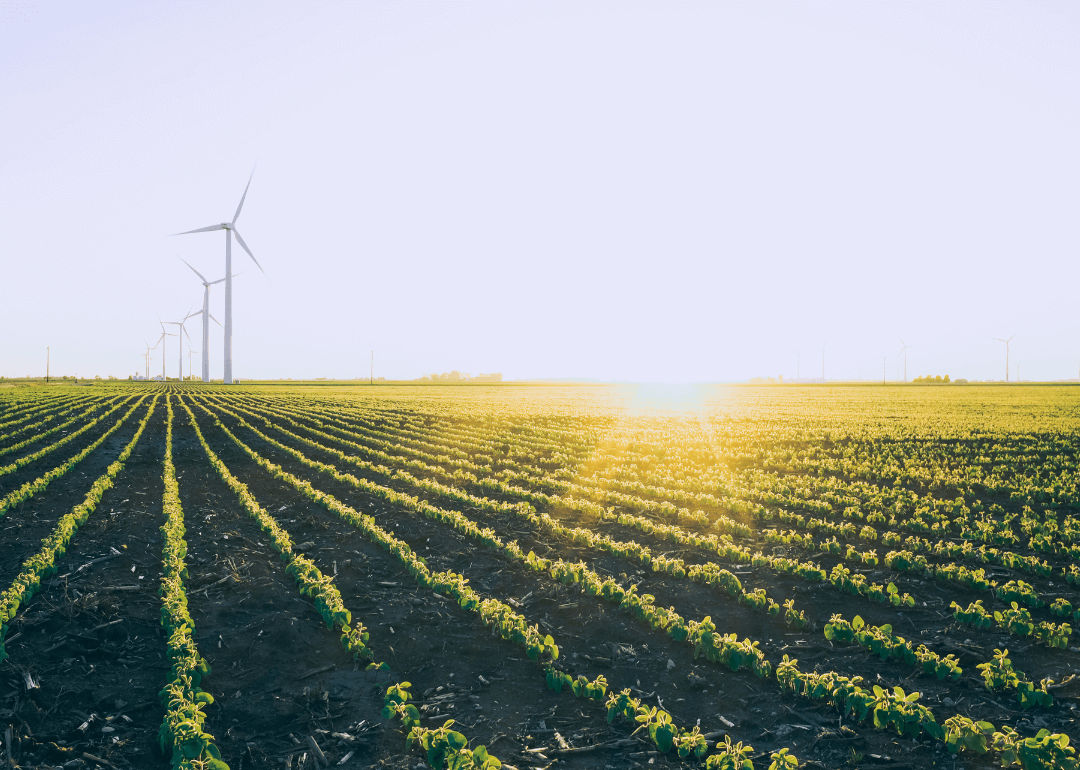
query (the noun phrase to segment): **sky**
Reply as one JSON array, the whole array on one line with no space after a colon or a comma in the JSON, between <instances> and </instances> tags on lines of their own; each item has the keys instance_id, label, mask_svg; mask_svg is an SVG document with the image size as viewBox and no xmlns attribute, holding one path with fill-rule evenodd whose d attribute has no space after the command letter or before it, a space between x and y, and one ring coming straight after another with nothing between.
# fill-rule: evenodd
<instances>
[{"instance_id":1,"label":"sky","mask_svg":"<svg viewBox=\"0 0 1080 770\"><path fill-rule=\"evenodd\" d=\"M477 1L45 3L4 0L0 13L0 377L43 373L48 345L53 374L125 376L144 369L144 348L161 334L159 324L200 307L202 288L181 257L214 280L224 274L224 234L170 235L230 219L253 168L254 177L238 227L266 273L234 247L234 375L239 378L367 377L373 350L375 376L405 379L442 371L500 372L508 379L561 378L644 381L728 381L758 376L821 377L848 379L901 378L901 340L907 343L907 373L984 379L1004 377L1004 346L993 338L1013 336L1010 361L1024 379L1076 378L1080 369L1080 87L1080 4L1073 2L881 2ZM213 326L210 376L222 376L222 337ZM175 338L167 339L165 366L177 376ZM215 286L210 310L223 321L223 292ZM151 373L162 371L161 348L152 351ZM198 318L188 327L199 348Z\"/></svg>"}]
</instances>

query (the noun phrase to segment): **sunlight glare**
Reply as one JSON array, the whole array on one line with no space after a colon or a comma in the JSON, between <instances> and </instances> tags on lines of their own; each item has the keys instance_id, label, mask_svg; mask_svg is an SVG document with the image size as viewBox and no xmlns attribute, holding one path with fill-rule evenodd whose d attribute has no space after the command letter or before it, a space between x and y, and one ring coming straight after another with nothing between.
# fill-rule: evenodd
<instances>
[{"instance_id":1,"label":"sunlight glare","mask_svg":"<svg viewBox=\"0 0 1080 770\"><path fill-rule=\"evenodd\" d=\"M641 383L628 386L624 395L627 407L632 413L673 412L705 412L707 399L714 386L695 383Z\"/></svg>"}]
</instances>

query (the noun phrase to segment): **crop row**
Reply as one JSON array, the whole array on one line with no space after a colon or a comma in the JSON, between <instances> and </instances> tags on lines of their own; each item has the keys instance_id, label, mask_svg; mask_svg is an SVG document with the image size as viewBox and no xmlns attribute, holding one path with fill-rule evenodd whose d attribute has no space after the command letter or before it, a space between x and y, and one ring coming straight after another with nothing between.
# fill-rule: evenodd
<instances>
[{"instance_id":1,"label":"crop row","mask_svg":"<svg viewBox=\"0 0 1080 770\"><path fill-rule=\"evenodd\" d=\"M96 449L125 423L132 413L136 412L147 396L143 396L137 400L135 404L108 429L92 443L60 464L32 480L26 482L0 499L0 517L4 516L11 508L43 490L56 479L61 478Z\"/></svg>"},{"instance_id":2,"label":"crop row","mask_svg":"<svg viewBox=\"0 0 1080 770\"><path fill-rule=\"evenodd\" d=\"M95 480L82 501L61 518L50 534L45 537L39 550L23 562L18 574L10 587L0 594L0 662L7 656L3 642L10 624L21 606L25 605L38 591L43 581L55 572L57 559L63 555L79 529L95 510L102 497L114 484L115 480L133 451L154 411L158 399L155 395L131 439L103 474Z\"/></svg>"}]
</instances>

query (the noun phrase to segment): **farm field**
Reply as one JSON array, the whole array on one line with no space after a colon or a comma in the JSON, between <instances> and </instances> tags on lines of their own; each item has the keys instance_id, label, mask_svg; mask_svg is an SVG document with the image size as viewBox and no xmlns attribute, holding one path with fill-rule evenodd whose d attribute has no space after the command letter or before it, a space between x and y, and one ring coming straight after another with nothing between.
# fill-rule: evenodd
<instances>
[{"instance_id":1,"label":"farm field","mask_svg":"<svg viewBox=\"0 0 1080 770\"><path fill-rule=\"evenodd\" d=\"M1080 621L1080 388L1064 386L814 386L746 387L202 385L103 384L0 389L0 767L47 768L592 768L1076 768L1080 659L1074 629Z\"/></svg>"}]
</instances>

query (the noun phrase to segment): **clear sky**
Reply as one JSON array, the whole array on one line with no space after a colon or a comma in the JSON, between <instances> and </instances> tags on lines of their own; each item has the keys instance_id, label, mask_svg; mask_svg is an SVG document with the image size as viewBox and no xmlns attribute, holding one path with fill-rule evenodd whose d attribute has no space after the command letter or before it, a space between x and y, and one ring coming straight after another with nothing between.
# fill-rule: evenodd
<instances>
[{"instance_id":1,"label":"clear sky","mask_svg":"<svg viewBox=\"0 0 1080 770\"><path fill-rule=\"evenodd\" d=\"M170 233L229 220L253 165L256 173L239 227L267 272L265 276L236 250L234 369L237 377L366 377L369 350L375 349L376 376L408 378L435 371L502 372L509 378L564 377L634 380L727 380L759 375L819 375L822 345L828 378L873 378L900 374L900 338L910 344L908 376L1002 377L1003 350L992 338L1015 335L1012 352L1024 378L1076 378L1080 361L1080 6L1074 2L867 2L628 2L139 2L6 2L0 9L0 376L39 374L50 344L54 372L124 376L142 368L143 343L159 334L157 320L175 318L201 303L201 288L179 256L213 278L223 275L223 233L170 237ZM213 327L211 375L221 377L221 336ZM221 319L223 294L217 290L210 305ZM169 376L176 374L174 341L170 339Z\"/></svg>"}]
</instances>

